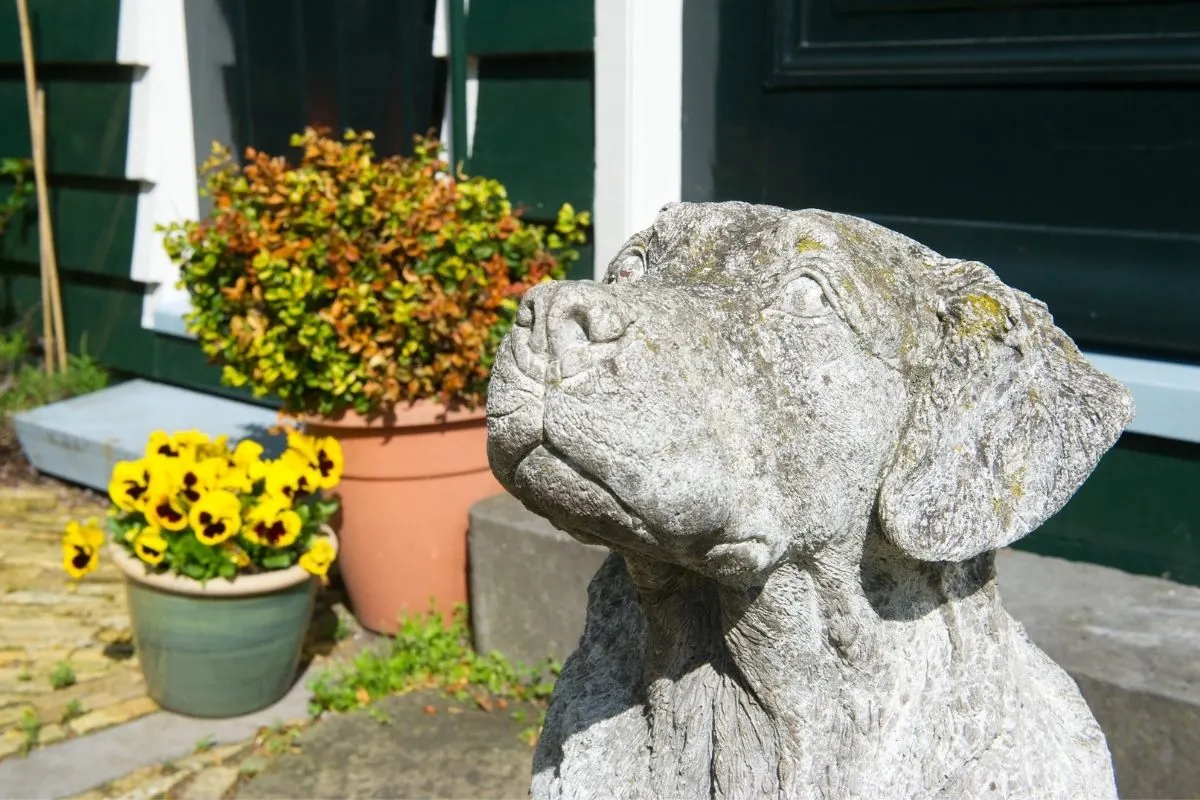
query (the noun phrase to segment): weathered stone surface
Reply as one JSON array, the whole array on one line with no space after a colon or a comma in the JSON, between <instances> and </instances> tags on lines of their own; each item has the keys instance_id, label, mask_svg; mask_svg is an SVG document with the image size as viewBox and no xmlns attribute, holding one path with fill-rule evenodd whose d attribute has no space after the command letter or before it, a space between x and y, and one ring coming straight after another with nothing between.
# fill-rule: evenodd
<instances>
[{"instance_id":1,"label":"weathered stone surface","mask_svg":"<svg viewBox=\"0 0 1200 800\"><path fill-rule=\"evenodd\" d=\"M236 767L218 766L200 772L182 788L178 795L181 800L213 800L213 798L223 798L239 779L240 775L239 771Z\"/></svg>"},{"instance_id":2,"label":"weathered stone surface","mask_svg":"<svg viewBox=\"0 0 1200 800\"><path fill-rule=\"evenodd\" d=\"M160 709L155 702L148 697L137 697L87 713L72 722L71 727L77 734L84 734L117 724L123 723L154 712Z\"/></svg>"},{"instance_id":3,"label":"weathered stone surface","mask_svg":"<svg viewBox=\"0 0 1200 800\"><path fill-rule=\"evenodd\" d=\"M590 585L586 633L559 681L534 762L534 797L1113 797L1115 790L1105 739L1071 679L1036 647L999 604L993 552L1026 534L1065 504L1133 415L1124 387L1091 367L1038 301L1001 283L983 264L946 258L894 232L846 215L729 204L671 204L612 261L606 281L545 284L528 292L493 370L489 402L489 453L497 479L525 505L580 540L614 550Z\"/></svg>"},{"instance_id":4,"label":"weathered stone surface","mask_svg":"<svg viewBox=\"0 0 1200 800\"><path fill-rule=\"evenodd\" d=\"M203 752L198 752L170 762L144 767L89 791L74 795L70 800L150 800L163 797L199 797L207 800L224 797L238 777L237 762L252 749L252 744L243 742L214 748Z\"/></svg>"},{"instance_id":5,"label":"weathered stone surface","mask_svg":"<svg viewBox=\"0 0 1200 800\"><path fill-rule=\"evenodd\" d=\"M513 660L532 665L550 656L561 662L574 650L583 631L587 583L608 554L606 548L581 545L540 518L533 517L512 497L505 494L479 502L470 511L469 551L472 625L476 648L483 652L498 651Z\"/></svg>"},{"instance_id":6,"label":"weathered stone surface","mask_svg":"<svg viewBox=\"0 0 1200 800\"><path fill-rule=\"evenodd\" d=\"M448 714L454 705L436 693L422 692L384 699L376 705L393 719L393 724L379 724L362 711L326 718L299 738L300 752L285 755L237 790L237 799L291 797L322 798L516 798L526 796L529 783L530 748L519 738L522 725L503 713L487 713L471 708ZM434 714L424 713L431 706Z\"/></svg>"}]
</instances>

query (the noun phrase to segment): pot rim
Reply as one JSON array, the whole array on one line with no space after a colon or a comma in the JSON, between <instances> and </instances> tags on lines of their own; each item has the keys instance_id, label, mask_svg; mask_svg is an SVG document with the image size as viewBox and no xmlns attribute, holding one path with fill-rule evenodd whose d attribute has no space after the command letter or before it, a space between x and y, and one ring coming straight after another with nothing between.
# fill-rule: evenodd
<instances>
[{"instance_id":1,"label":"pot rim","mask_svg":"<svg viewBox=\"0 0 1200 800\"><path fill-rule=\"evenodd\" d=\"M110 556L127 579L154 588L174 594L207 597L242 597L269 594L291 588L316 577L297 564L285 569L250 575L237 576L233 581L220 578L215 578L204 583L191 578L173 573L155 574L147 573L144 564L114 541L109 544ZM330 540L336 553L340 547L337 536L326 524L321 527L321 534Z\"/></svg>"},{"instance_id":2,"label":"pot rim","mask_svg":"<svg viewBox=\"0 0 1200 800\"><path fill-rule=\"evenodd\" d=\"M421 400L411 404L399 404L386 413L366 417L351 409L345 411L334 417L327 417L303 413L284 415L309 427L332 429L384 429L461 424L479 421L486 418L488 412L482 407L474 410L450 409L435 400Z\"/></svg>"}]
</instances>

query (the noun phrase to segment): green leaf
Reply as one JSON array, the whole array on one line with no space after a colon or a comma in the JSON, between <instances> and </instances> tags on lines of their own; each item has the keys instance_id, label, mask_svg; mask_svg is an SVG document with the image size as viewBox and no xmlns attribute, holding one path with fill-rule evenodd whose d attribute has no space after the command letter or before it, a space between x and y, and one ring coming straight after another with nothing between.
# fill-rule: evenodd
<instances>
[{"instance_id":1,"label":"green leaf","mask_svg":"<svg viewBox=\"0 0 1200 800\"><path fill-rule=\"evenodd\" d=\"M294 561L295 555L289 551L281 551L265 557L262 561L264 567L271 570L284 569L291 566Z\"/></svg>"}]
</instances>

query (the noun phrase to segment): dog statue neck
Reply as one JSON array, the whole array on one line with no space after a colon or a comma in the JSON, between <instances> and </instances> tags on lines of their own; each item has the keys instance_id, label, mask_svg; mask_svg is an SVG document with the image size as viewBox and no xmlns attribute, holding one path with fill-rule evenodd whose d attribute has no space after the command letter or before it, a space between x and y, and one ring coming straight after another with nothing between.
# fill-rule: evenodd
<instances>
[{"instance_id":1,"label":"dog statue neck","mask_svg":"<svg viewBox=\"0 0 1200 800\"><path fill-rule=\"evenodd\" d=\"M770 796L858 796L884 786L897 787L896 765L907 763L889 751L921 740L900 733L928 728L953 705L970 702L962 677L976 671L975 661L996 659L1002 643L977 632L998 629L991 553L964 565L922 564L908 559L877 537L870 537L860 552L809 562L787 562L751 588L729 588L681 569L630 559L626 563L646 625L642 663L650 752L676 754L670 764L654 761L652 783L659 796L671 797L707 784L749 787ZM957 739L942 755L947 765L983 751L998 733L998 721ZM926 787L940 760L914 752L910 785ZM871 763L887 763L890 774L872 781ZM854 775L855 786L835 783Z\"/></svg>"}]
</instances>

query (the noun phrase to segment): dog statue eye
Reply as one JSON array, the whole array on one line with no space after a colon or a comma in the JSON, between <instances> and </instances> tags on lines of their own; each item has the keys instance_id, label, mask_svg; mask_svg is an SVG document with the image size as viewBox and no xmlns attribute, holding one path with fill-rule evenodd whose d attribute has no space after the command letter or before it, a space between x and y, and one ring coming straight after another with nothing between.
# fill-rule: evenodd
<instances>
[{"instance_id":1,"label":"dog statue eye","mask_svg":"<svg viewBox=\"0 0 1200 800\"><path fill-rule=\"evenodd\" d=\"M614 264L610 273L610 283L627 282L637 280L644 276L646 269L645 255L639 251L631 251L618 259Z\"/></svg>"},{"instance_id":2,"label":"dog statue eye","mask_svg":"<svg viewBox=\"0 0 1200 800\"><path fill-rule=\"evenodd\" d=\"M803 318L818 318L833 313L835 309L821 284L813 277L805 275L793 280L785 286L778 302L779 310Z\"/></svg>"}]
</instances>

